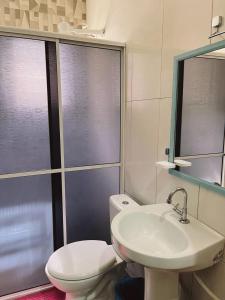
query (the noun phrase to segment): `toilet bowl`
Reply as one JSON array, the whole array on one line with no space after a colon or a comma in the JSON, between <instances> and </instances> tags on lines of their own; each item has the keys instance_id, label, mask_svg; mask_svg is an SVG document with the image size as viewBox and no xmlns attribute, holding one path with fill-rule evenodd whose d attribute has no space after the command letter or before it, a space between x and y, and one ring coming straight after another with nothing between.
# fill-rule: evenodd
<instances>
[{"instance_id":1,"label":"toilet bowl","mask_svg":"<svg viewBox=\"0 0 225 300\"><path fill-rule=\"evenodd\" d=\"M107 300L114 299L114 286L119 277L122 276L124 268L122 267L123 262L114 251L111 245L107 245L105 241L89 241L85 241L75 242L67 245L59 249L53 253L46 265L45 271L51 283L60 290L66 293L66 300L92 300L90 299Z\"/></svg>"},{"instance_id":2,"label":"toilet bowl","mask_svg":"<svg viewBox=\"0 0 225 300\"><path fill-rule=\"evenodd\" d=\"M45 271L48 278L53 285L60 290L66 293L66 300L114 300L114 290L115 284L125 273L125 264L119 256L115 252L112 245L107 245L106 241L84 240L66 245L55 251L50 257L46 265ZM125 208L137 206L138 204L128 196L124 194L110 196L109 201L110 205L110 223L115 215Z\"/></svg>"}]
</instances>

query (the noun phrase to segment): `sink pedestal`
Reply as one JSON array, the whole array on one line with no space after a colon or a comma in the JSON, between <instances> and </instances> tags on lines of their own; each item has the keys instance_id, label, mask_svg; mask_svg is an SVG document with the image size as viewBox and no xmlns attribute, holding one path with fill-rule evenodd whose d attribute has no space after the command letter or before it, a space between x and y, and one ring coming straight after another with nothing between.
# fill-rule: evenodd
<instances>
[{"instance_id":1,"label":"sink pedestal","mask_svg":"<svg viewBox=\"0 0 225 300\"><path fill-rule=\"evenodd\" d=\"M166 272L153 269L145 267L145 300L179 300L178 291L179 282L178 277L179 276L178 272Z\"/></svg>"}]
</instances>

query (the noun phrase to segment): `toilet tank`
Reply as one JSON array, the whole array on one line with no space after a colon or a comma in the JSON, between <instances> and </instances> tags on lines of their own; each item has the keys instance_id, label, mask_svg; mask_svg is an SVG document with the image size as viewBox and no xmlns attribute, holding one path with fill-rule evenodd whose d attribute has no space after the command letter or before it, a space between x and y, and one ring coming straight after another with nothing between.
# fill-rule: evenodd
<instances>
[{"instance_id":1,"label":"toilet tank","mask_svg":"<svg viewBox=\"0 0 225 300\"><path fill-rule=\"evenodd\" d=\"M119 195L114 195L110 196L109 202L110 210L110 224L115 216L122 210L131 207L136 207L140 205L127 195L125 194L117 194Z\"/></svg>"}]
</instances>

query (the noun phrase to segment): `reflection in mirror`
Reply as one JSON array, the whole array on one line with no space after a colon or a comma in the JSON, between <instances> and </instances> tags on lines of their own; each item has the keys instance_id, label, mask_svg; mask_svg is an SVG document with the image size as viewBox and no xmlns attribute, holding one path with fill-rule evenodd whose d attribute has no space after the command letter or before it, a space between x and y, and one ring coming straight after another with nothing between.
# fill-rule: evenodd
<instances>
[{"instance_id":1,"label":"reflection in mirror","mask_svg":"<svg viewBox=\"0 0 225 300\"><path fill-rule=\"evenodd\" d=\"M225 49L221 49L204 55L183 60L179 62L179 70L177 102L177 113L175 157L183 159L191 162L193 166L184 168L178 168L179 171L192 176L224 187L224 146L225 112Z\"/></svg>"}]
</instances>

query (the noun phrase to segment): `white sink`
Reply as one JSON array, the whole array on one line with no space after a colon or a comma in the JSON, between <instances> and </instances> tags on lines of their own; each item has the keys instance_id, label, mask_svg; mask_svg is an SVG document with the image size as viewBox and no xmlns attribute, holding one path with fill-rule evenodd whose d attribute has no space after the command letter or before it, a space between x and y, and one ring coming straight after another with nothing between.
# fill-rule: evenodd
<instances>
[{"instance_id":1,"label":"white sink","mask_svg":"<svg viewBox=\"0 0 225 300\"><path fill-rule=\"evenodd\" d=\"M159 271L164 270L175 273L182 271L192 271L206 268L216 263L222 258L224 245L224 237L200 222L190 216L187 217L191 220L189 224L183 224L178 221L180 217L173 209L172 205L168 204L156 204L154 205L146 205L124 210L117 215L113 220L111 225L112 239L113 246L119 255L125 260L139 263L146 267L145 269L155 269ZM146 299L179 299L174 296L170 295L167 290L163 296L162 291L158 291L161 296L157 297L157 293L147 292ZM146 276L157 283L159 279L159 274L156 276L151 273ZM172 281L179 278L173 275ZM153 285L151 282L151 289L153 289ZM168 277L168 273L166 279L161 279L165 281ZM172 286L171 281L168 285Z\"/></svg>"},{"instance_id":2,"label":"white sink","mask_svg":"<svg viewBox=\"0 0 225 300\"><path fill-rule=\"evenodd\" d=\"M122 257L139 263L145 266L154 268L171 270L186 271L190 271L202 269L210 266L217 262L217 257L219 257L219 253L223 253L224 243L224 237L219 234L195 219L189 216L190 224L183 224L179 222L179 217L170 204L156 204L154 205L146 205L125 210L118 214L113 220L111 227L113 244L116 250Z\"/></svg>"}]
</instances>

